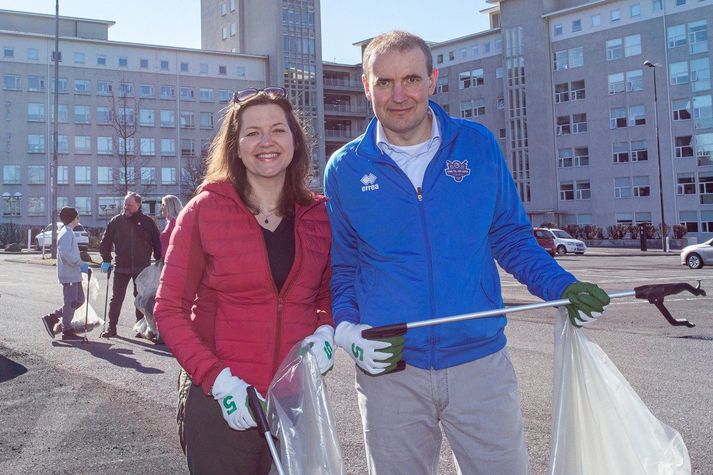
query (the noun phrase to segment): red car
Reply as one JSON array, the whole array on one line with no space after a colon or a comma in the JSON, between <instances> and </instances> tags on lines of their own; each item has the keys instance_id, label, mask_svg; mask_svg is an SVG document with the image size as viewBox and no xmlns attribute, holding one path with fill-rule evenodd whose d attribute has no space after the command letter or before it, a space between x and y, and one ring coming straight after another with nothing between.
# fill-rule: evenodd
<instances>
[{"instance_id":1,"label":"red car","mask_svg":"<svg viewBox=\"0 0 713 475\"><path fill-rule=\"evenodd\" d=\"M534 228L533 232L536 239L539 245L540 244L553 258L556 254L556 246L555 241L550 234L538 228Z\"/></svg>"}]
</instances>

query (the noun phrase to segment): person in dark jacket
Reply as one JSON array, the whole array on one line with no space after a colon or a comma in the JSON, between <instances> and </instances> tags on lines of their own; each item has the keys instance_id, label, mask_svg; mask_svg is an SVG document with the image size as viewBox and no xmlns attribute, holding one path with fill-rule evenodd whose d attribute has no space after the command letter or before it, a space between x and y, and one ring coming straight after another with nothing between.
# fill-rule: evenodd
<instances>
[{"instance_id":1,"label":"person in dark jacket","mask_svg":"<svg viewBox=\"0 0 713 475\"><path fill-rule=\"evenodd\" d=\"M282 88L270 87L262 90L248 89L235 93L207 159L207 175L196 195L179 214L164 263L154 311L161 336L193 383L178 408L189 472L204 474L268 474L271 464L270 454L247 405L247 387L252 386L264 396L275 373L292 346L299 342L312 352L323 375L333 366L333 335L329 291L329 260L330 232L323 197L313 195L305 185L311 164L308 141Z\"/></svg>"},{"instance_id":2,"label":"person in dark jacket","mask_svg":"<svg viewBox=\"0 0 713 475\"><path fill-rule=\"evenodd\" d=\"M100 252L102 259L101 270L106 273L112 268L112 249L114 253L114 278L109 313L109 326L100 336L104 338L109 338L117 335L117 323L129 281L133 279L134 291L133 296L137 295L135 279L143 269L150 265L152 252L155 260L161 259L162 253L159 231L153 219L141 213L141 195L135 192L130 192L125 196L123 213L113 217L108 224L100 245ZM136 320L143 318L143 314L136 308Z\"/></svg>"},{"instance_id":3,"label":"person in dark jacket","mask_svg":"<svg viewBox=\"0 0 713 475\"><path fill-rule=\"evenodd\" d=\"M578 281L555 262L534 240L532 228L496 139L482 124L449 116L437 103L427 100L437 87L438 71L433 67L431 50L421 38L405 32L389 32L372 39L364 51L362 85L376 115L363 135L334 153L325 169L325 191L332 232L332 297L336 344L346 350L359 368L356 379L370 474L431 474L437 470L443 431L453 449L458 473L525 474L529 469L515 375L505 343L506 316L457 322L410 330L401 338L365 339L361 332L369 327L503 308L497 263L544 300L570 298L569 313L574 326L597 315L609 301L609 296L595 285ZM407 365L404 371L395 371L402 356Z\"/></svg>"}]
</instances>

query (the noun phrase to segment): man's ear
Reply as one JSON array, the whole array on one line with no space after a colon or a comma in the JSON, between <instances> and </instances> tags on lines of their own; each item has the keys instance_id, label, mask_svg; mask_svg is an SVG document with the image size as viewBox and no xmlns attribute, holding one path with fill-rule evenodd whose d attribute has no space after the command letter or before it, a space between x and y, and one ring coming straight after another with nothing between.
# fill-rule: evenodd
<instances>
[{"instance_id":1,"label":"man's ear","mask_svg":"<svg viewBox=\"0 0 713 475\"><path fill-rule=\"evenodd\" d=\"M366 74L362 74L361 78L365 94L367 98L371 103L371 99L372 101L369 85L369 80L367 75Z\"/></svg>"},{"instance_id":2,"label":"man's ear","mask_svg":"<svg viewBox=\"0 0 713 475\"><path fill-rule=\"evenodd\" d=\"M438 73L439 73L438 69L434 67L432 71L431 75L429 78L430 82L429 87L429 95L433 95L435 91L437 83Z\"/></svg>"}]
</instances>

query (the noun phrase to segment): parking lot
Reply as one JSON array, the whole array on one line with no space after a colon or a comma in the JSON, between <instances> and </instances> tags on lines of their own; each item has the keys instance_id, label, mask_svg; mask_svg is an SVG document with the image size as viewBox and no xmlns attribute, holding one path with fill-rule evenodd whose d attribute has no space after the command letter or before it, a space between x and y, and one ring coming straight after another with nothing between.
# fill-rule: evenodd
<instances>
[{"instance_id":1,"label":"parking lot","mask_svg":"<svg viewBox=\"0 0 713 475\"><path fill-rule=\"evenodd\" d=\"M36 257L0 255L0 357L26 367L27 372L0 384L0 473L186 473L175 433L175 385L177 365L165 347L134 339L130 327L133 320L129 298L124 305L117 340L99 340L95 331L86 345L71 345L50 341L39 323L39 316L56 307L62 298L53 267L42 265ZM695 473L709 473L713 462L713 412L713 297L697 298L683 293L666 299L666 304L675 317L691 319L695 328L671 327L650 304L632 299L614 300L603 317L588 330L657 417L680 432L688 447ZM553 337L554 310L540 310L511 316L507 329L509 346L518 377L532 474L546 473L551 431ZM678 254L591 248L586 255L556 257L559 263L581 279L598 283L607 291L622 291L646 284L684 281L695 284L697 278L713 296L713 266L693 271L679 264ZM343 455L350 474L366 473L360 421L356 404L353 366L345 353L338 352L335 370L326 377ZM503 273L503 295L508 306L537 301L521 285ZM448 449L445 445L439 474L455 473ZM95 279L106 279L97 272Z\"/></svg>"}]
</instances>

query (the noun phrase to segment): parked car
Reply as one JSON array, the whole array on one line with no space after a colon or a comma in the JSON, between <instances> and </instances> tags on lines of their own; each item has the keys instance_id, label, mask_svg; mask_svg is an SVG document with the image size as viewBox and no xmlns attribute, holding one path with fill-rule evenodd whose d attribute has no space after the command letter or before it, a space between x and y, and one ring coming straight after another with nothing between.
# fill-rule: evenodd
<instances>
[{"instance_id":1,"label":"parked car","mask_svg":"<svg viewBox=\"0 0 713 475\"><path fill-rule=\"evenodd\" d=\"M536 239L539 245L540 244L553 258L556 254L556 247L554 239L551 237L551 233L549 233L542 229L535 228L533 231Z\"/></svg>"},{"instance_id":2,"label":"parked car","mask_svg":"<svg viewBox=\"0 0 713 475\"><path fill-rule=\"evenodd\" d=\"M38 249L42 249L43 245L48 250L51 246L52 233L51 226L48 224L35 238L35 244ZM89 242L89 234L81 224L79 224L74 228L74 232L80 251L87 251ZM60 221L56 223L58 234L60 229L64 226Z\"/></svg>"},{"instance_id":3,"label":"parked car","mask_svg":"<svg viewBox=\"0 0 713 475\"><path fill-rule=\"evenodd\" d=\"M573 253L582 255L586 252L587 248L584 242L573 237L564 230L551 228L534 228L537 230L541 230L555 241L555 252L559 255L564 255L568 253Z\"/></svg>"},{"instance_id":4,"label":"parked car","mask_svg":"<svg viewBox=\"0 0 713 475\"><path fill-rule=\"evenodd\" d=\"M688 265L689 268L694 269L699 269L706 265L713 265L713 239L709 240L699 244L690 245L683 248L680 254L681 265Z\"/></svg>"}]
</instances>

